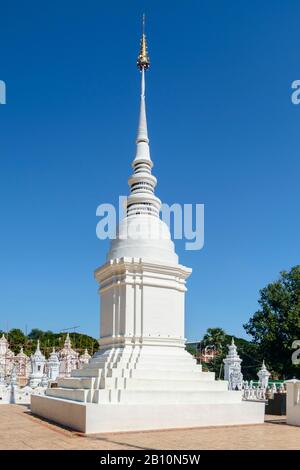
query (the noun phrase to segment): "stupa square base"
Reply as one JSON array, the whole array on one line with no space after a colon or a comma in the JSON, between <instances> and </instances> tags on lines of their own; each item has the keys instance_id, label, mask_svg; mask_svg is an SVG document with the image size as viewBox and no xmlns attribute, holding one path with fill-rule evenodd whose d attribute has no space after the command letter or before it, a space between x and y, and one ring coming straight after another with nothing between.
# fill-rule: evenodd
<instances>
[{"instance_id":1,"label":"stupa square base","mask_svg":"<svg viewBox=\"0 0 300 470\"><path fill-rule=\"evenodd\" d=\"M264 403L243 401L239 403L225 404L157 404L153 405L147 404L103 404L83 403L43 396L31 396L31 409L32 413L83 433L99 433L152 430L178 428L258 424L264 422Z\"/></svg>"}]
</instances>

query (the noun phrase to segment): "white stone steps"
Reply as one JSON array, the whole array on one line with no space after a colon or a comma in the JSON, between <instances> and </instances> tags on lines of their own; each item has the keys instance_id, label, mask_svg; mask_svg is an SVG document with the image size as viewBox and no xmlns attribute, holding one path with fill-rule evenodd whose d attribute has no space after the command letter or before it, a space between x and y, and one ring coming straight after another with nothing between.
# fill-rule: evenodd
<instances>
[{"instance_id":1,"label":"white stone steps","mask_svg":"<svg viewBox=\"0 0 300 470\"><path fill-rule=\"evenodd\" d=\"M149 363L141 364L137 363L134 367L129 366L128 368L136 370L150 370L175 371L197 371L201 370L201 366L194 363L190 364L166 364L163 362L159 362L161 363Z\"/></svg>"},{"instance_id":2,"label":"white stone steps","mask_svg":"<svg viewBox=\"0 0 300 470\"><path fill-rule=\"evenodd\" d=\"M86 389L90 389L94 388L95 382L95 378L91 377L87 378L79 378L69 377L67 378L60 378L57 380L58 388L65 388Z\"/></svg>"},{"instance_id":3,"label":"white stone steps","mask_svg":"<svg viewBox=\"0 0 300 470\"><path fill-rule=\"evenodd\" d=\"M142 356L136 361L132 361L139 365L154 364L162 363L166 365L194 365L197 363L195 359L190 355L188 354L187 356L171 357L165 357L167 356L159 357L146 357Z\"/></svg>"},{"instance_id":4,"label":"white stone steps","mask_svg":"<svg viewBox=\"0 0 300 470\"><path fill-rule=\"evenodd\" d=\"M194 379L206 381L215 381L215 374L212 372L202 372L200 366L196 369L185 369L181 370L153 369L123 369L120 376L120 371L112 369L110 374L107 374L107 377L128 377L146 379L158 379L162 378L177 379Z\"/></svg>"},{"instance_id":5,"label":"white stone steps","mask_svg":"<svg viewBox=\"0 0 300 470\"><path fill-rule=\"evenodd\" d=\"M195 379L172 379L168 377L157 379L123 378L106 378L108 377L100 379L100 389L148 390L150 391L154 390L167 391L211 391L228 391L228 385L227 381L203 381Z\"/></svg>"},{"instance_id":6,"label":"white stone steps","mask_svg":"<svg viewBox=\"0 0 300 470\"><path fill-rule=\"evenodd\" d=\"M92 358L89 363L90 366L95 367L102 367L106 365L117 367L121 364L128 365L132 366L137 364L140 365L156 365L162 363L167 366L177 365L190 366L196 365L196 361L191 355L187 354L182 356L162 356L164 357L159 356L155 357L156 356L142 356L138 358L130 358L122 357L114 359L112 358L109 359L106 357L101 358L101 357Z\"/></svg>"},{"instance_id":7,"label":"white stone steps","mask_svg":"<svg viewBox=\"0 0 300 470\"><path fill-rule=\"evenodd\" d=\"M96 378L106 373L106 370L104 369L96 368L92 368L90 367L85 369L81 369L73 370L71 373L71 377L74 378Z\"/></svg>"},{"instance_id":8,"label":"white stone steps","mask_svg":"<svg viewBox=\"0 0 300 470\"><path fill-rule=\"evenodd\" d=\"M81 377L59 378L58 381L58 387L67 388L78 388L87 389L98 388L99 380L106 380L108 384L112 380L120 379L120 384L122 384L124 380L131 381L138 381L139 385L142 381L146 383L151 380L156 382L161 381L169 383L172 381L176 380L180 382L185 381L190 382L192 381L197 383L202 382L204 388L206 383L209 390L211 388L210 384L215 384L214 373L184 371L183 373L163 371L152 371L124 370L122 374L112 375L108 375L105 377ZM224 380L217 383L224 383Z\"/></svg>"},{"instance_id":9,"label":"white stone steps","mask_svg":"<svg viewBox=\"0 0 300 470\"><path fill-rule=\"evenodd\" d=\"M164 364L143 364L141 367L139 364L135 365L118 363L118 367L115 367L115 365L108 364L102 368L96 367L90 363L89 367L83 369L73 370L71 374L72 377L100 377L104 375L120 375L120 370L137 371L159 371L164 374L168 374L173 372L179 374L187 372L201 373L201 366L194 364L187 366L172 364L172 366L168 366ZM206 376L207 379L209 379L213 376Z\"/></svg>"},{"instance_id":10,"label":"white stone steps","mask_svg":"<svg viewBox=\"0 0 300 470\"><path fill-rule=\"evenodd\" d=\"M58 378L58 388L90 389L99 387L99 381L106 379L108 384L113 380L120 379L120 384L122 384L124 380L136 381L140 384L143 380L146 384L150 380L167 382L168 384L172 380L176 380L182 383L182 381L193 381L197 383L202 382L200 383L208 384L215 383L214 377L214 373L208 372L202 372L200 368L197 370L170 371L164 370L144 370L132 369L130 370L126 369L121 371L113 369L106 371L105 375L103 370L99 376L100 377L85 377L87 376L78 377ZM211 389L210 384L207 388ZM120 385L120 389L124 386Z\"/></svg>"},{"instance_id":11,"label":"white stone steps","mask_svg":"<svg viewBox=\"0 0 300 470\"><path fill-rule=\"evenodd\" d=\"M153 404L153 406L160 404L218 404L241 403L242 396L242 392L236 391L169 391L163 391L149 390L145 391L139 390L95 390L93 394L93 403L109 403L132 404Z\"/></svg>"},{"instance_id":12,"label":"white stone steps","mask_svg":"<svg viewBox=\"0 0 300 470\"><path fill-rule=\"evenodd\" d=\"M91 390L80 389L76 389L60 388L56 387L58 388L48 388L45 393L46 396L54 397L55 398L59 398L77 401L80 402L84 402L91 401Z\"/></svg>"}]
</instances>

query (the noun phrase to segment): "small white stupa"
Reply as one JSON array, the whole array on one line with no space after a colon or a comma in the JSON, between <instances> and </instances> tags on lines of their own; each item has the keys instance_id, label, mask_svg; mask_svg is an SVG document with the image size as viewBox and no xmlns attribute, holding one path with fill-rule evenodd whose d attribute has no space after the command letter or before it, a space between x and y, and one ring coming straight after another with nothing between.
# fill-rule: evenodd
<instances>
[{"instance_id":1,"label":"small white stupa","mask_svg":"<svg viewBox=\"0 0 300 470\"><path fill-rule=\"evenodd\" d=\"M58 353L59 360L60 364L60 368L59 375L64 377L68 377L71 375L71 371L78 368L78 359L79 353L76 352L72 347L71 339L70 338L69 333L68 333L65 340L63 349L61 349Z\"/></svg>"},{"instance_id":2,"label":"small white stupa","mask_svg":"<svg viewBox=\"0 0 300 470\"><path fill-rule=\"evenodd\" d=\"M54 346L53 349L51 353L47 362L48 378L50 380L55 381L59 375L60 365L58 354L56 352Z\"/></svg>"},{"instance_id":3,"label":"small white stupa","mask_svg":"<svg viewBox=\"0 0 300 470\"><path fill-rule=\"evenodd\" d=\"M265 361L263 361L262 366L258 373L257 373L259 380L259 386L264 389L266 389L268 386L269 378L271 374L270 373L267 369L265 363Z\"/></svg>"},{"instance_id":4,"label":"small white stupa","mask_svg":"<svg viewBox=\"0 0 300 470\"><path fill-rule=\"evenodd\" d=\"M25 385L25 384L30 373L30 367L31 369L30 363L30 359L24 352L23 347L21 347L20 351L15 357L16 371L18 379L19 384Z\"/></svg>"},{"instance_id":5,"label":"small white stupa","mask_svg":"<svg viewBox=\"0 0 300 470\"><path fill-rule=\"evenodd\" d=\"M101 309L101 328L100 349L83 369L71 371L71 378L58 378L58 388L48 388L45 396L32 396L31 407L33 413L86 433L216 425L221 425L264 422L264 404L251 402L242 402L242 392L228 391L227 381L215 381L214 373L202 372L201 367L185 349L184 320L185 282L191 273L191 269L179 264L168 226L159 218L161 202L154 192L157 180L152 174L153 163L150 156L145 104L145 74L149 64L145 33L143 32L137 64L141 74L141 96L136 155L132 163L133 173L129 179L130 193L127 202L127 214L118 228L117 237L111 244L106 263L95 271L95 276L100 285Z\"/></svg>"},{"instance_id":6,"label":"small white stupa","mask_svg":"<svg viewBox=\"0 0 300 470\"><path fill-rule=\"evenodd\" d=\"M79 358L80 364L83 365L88 364L91 358L90 354L89 354L87 349L86 348L84 352Z\"/></svg>"},{"instance_id":7,"label":"small white stupa","mask_svg":"<svg viewBox=\"0 0 300 470\"><path fill-rule=\"evenodd\" d=\"M40 340L38 340L37 343L37 347L35 353L30 357L31 363L31 373L29 377L29 386L33 388L34 388L41 384L43 380L46 361L45 357L42 353L40 349Z\"/></svg>"},{"instance_id":8,"label":"small white stupa","mask_svg":"<svg viewBox=\"0 0 300 470\"><path fill-rule=\"evenodd\" d=\"M12 372L14 365L14 360L15 356L14 352L10 350L8 340L6 339L4 334L3 333L0 339L0 371L4 376L6 378L10 376Z\"/></svg>"},{"instance_id":9,"label":"small white stupa","mask_svg":"<svg viewBox=\"0 0 300 470\"><path fill-rule=\"evenodd\" d=\"M225 359L223 359L224 365L224 379L228 381L229 386L229 390L242 390L243 384L243 376L241 370L241 365L242 361L237 352L237 348L234 341L233 337L231 343L228 347L229 351Z\"/></svg>"},{"instance_id":10,"label":"small white stupa","mask_svg":"<svg viewBox=\"0 0 300 470\"><path fill-rule=\"evenodd\" d=\"M9 348L7 339L5 337L4 333L3 333L0 339L0 355L3 356L7 353L8 349Z\"/></svg>"}]
</instances>

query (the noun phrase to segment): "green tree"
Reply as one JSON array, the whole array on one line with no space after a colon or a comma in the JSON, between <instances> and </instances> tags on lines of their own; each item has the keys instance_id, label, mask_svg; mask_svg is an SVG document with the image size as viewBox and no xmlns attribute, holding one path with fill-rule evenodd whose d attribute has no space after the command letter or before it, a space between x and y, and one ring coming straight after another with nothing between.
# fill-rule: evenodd
<instances>
[{"instance_id":1,"label":"green tree","mask_svg":"<svg viewBox=\"0 0 300 470\"><path fill-rule=\"evenodd\" d=\"M187 353L188 351L191 355L196 356L197 354L197 349L194 347L190 345L187 345L186 347Z\"/></svg>"},{"instance_id":2,"label":"green tree","mask_svg":"<svg viewBox=\"0 0 300 470\"><path fill-rule=\"evenodd\" d=\"M13 352L18 353L20 349L24 344L25 342L25 338L26 338L22 330L16 328L9 330L7 338L10 344L10 346L13 351Z\"/></svg>"},{"instance_id":3,"label":"green tree","mask_svg":"<svg viewBox=\"0 0 300 470\"><path fill-rule=\"evenodd\" d=\"M32 329L28 336L29 339L36 340L40 339L44 333L42 330L35 328L33 329Z\"/></svg>"},{"instance_id":4,"label":"green tree","mask_svg":"<svg viewBox=\"0 0 300 470\"><path fill-rule=\"evenodd\" d=\"M260 308L244 326L247 333L251 335L261 355L272 370L278 372L281 377L289 377L300 374L300 367L292 364L291 357L293 352L292 347L293 341L300 339L300 264L290 270L281 272L278 280L269 284L264 288L260 292L259 304Z\"/></svg>"},{"instance_id":5,"label":"green tree","mask_svg":"<svg viewBox=\"0 0 300 470\"><path fill-rule=\"evenodd\" d=\"M202 346L205 347L210 346L214 346L215 348L219 353L222 352L225 340L226 340L226 335L225 331L221 328L216 327L214 328L208 328L207 331L204 336L202 342Z\"/></svg>"},{"instance_id":6,"label":"green tree","mask_svg":"<svg viewBox=\"0 0 300 470\"><path fill-rule=\"evenodd\" d=\"M242 372L245 380L257 380L257 371L259 370L262 363L262 356L261 356L257 345L245 339L226 334L224 330L220 328L209 328L201 341L202 349L206 346L210 345L214 345L218 353L210 363L203 363L203 370L215 372L217 378L223 378L224 369L223 360L226 356L228 351L228 346L230 345L233 337L237 347L239 356L242 360Z\"/></svg>"},{"instance_id":7,"label":"green tree","mask_svg":"<svg viewBox=\"0 0 300 470\"><path fill-rule=\"evenodd\" d=\"M259 351L258 345L242 338L233 337L236 345L237 349L239 355L242 360L241 366L244 380L258 380L257 373L261 367L263 359L263 355ZM232 336L227 336L227 347L231 342ZM228 348L226 348L226 353L227 355ZM266 365L269 367L269 364Z\"/></svg>"},{"instance_id":8,"label":"green tree","mask_svg":"<svg viewBox=\"0 0 300 470\"><path fill-rule=\"evenodd\" d=\"M14 329L10 330L7 337L11 348L15 353L19 352L21 347L23 347L26 354L30 355L35 352L37 345L37 340L40 340L40 347L44 355L48 358L54 346L57 350L63 348L67 333L55 333L49 330L45 331L35 328L31 330L28 336L25 336L23 332L19 329ZM77 350L81 354L86 348L91 356L100 348L98 342L94 337L79 333L70 333L70 337L73 348Z\"/></svg>"}]
</instances>

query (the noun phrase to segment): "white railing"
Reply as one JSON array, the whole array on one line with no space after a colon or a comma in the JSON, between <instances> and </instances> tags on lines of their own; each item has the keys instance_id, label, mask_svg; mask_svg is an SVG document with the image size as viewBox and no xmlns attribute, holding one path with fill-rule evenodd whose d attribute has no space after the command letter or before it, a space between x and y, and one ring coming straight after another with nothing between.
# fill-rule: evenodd
<instances>
[{"instance_id":1,"label":"white railing","mask_svg":"<svg viewBox=\"0 0 300 470\"><path fill-rule=\"evenodd\" d=\"M243 385L243 398L246 400L266 400L274 398L274 393L286 393L286 389L283 383L278 386L274 384L267 387L255 386L252 381L249 382L244 380Z\"/></svg>"}]
</instances>

